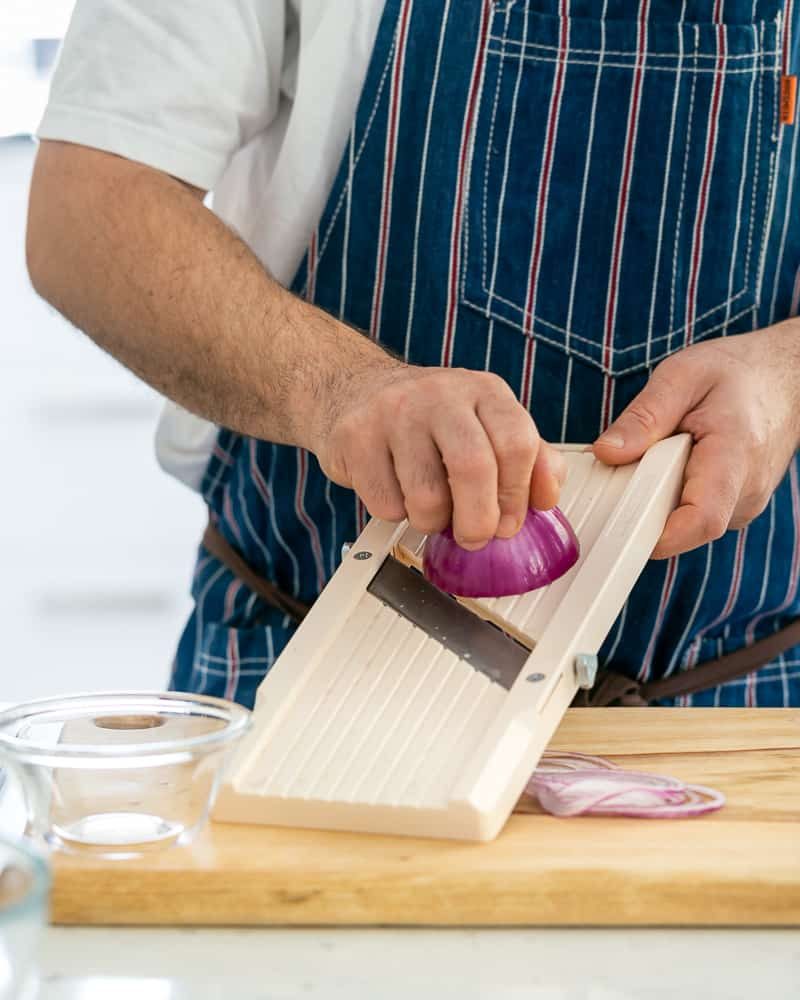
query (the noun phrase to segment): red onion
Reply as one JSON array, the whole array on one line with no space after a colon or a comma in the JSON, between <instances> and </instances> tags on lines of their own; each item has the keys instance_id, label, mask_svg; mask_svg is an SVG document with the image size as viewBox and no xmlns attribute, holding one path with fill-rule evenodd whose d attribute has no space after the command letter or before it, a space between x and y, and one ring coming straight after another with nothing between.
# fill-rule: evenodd
<instances>
[{"instance_id":1,"label":"red onion","mask_svg":"<svg viewBox=\"0 0 800 1000\"><path fill-rule=\"evenodd\" d=\"M535 788L529 787L538 777L552 773L560 773L566 771L589 771L593 769L608 770L619 770L617 765L603 758L576 752L545 751L530 781L528 790L535 795Z\"/></svg>"},{"instance_id":2,"label":"red onion","mask_svg":"<svg viewBox=\"0 0 800 1000\"><path fill-rule=\"evenodd\" d=\"M685 818L710 812L720 808L725 802L725 796L716 790L697 785L687 785L675 778L620 770L605 770L595 767L590 770L576 770L555 772L537 769L529 782L528 791L536 795L541 806L553 815L564 817L583 814L631 816L645 818Z\"/></svg>"},{"instance_id":3,"label":"red onion","mask_svg":"<svg viewBox=\"0 0 800 1000\"><path fill-rule=\"evenodd\" d=\"M545 511L530 509L519 532L511 538L494 538L482 549L468 552L456 543L451 528L427 538L424 549L423 571L426 578L440 589L457 596L476 598L488 598L518 595L549 584L563 575L577 562L579 555L579 542L569 522L560 510L556 507Z\"/></svg>"}]
</instances>

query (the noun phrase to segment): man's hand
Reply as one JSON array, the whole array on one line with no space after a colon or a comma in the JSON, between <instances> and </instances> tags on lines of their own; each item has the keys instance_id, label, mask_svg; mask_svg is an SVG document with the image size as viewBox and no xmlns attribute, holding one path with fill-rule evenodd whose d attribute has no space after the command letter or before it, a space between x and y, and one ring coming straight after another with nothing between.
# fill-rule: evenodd
<instances>
[{"instance_id":1,"label":"man's hand","mask_svg":"<svg viewBox=\"0 0 800 1000\"><path fill-rule=\"evenodd\" d=\"M638 459L651 444L676 432L690 432L694 443L687 466L680 504L669 519L653 556L661 559L687 551L721 537L729 528L741 529L763 511L800 444L800 320L793 319L764 330L700 343L670 356L655 369L647 385L593 446L597 457L610 465L624 464Z\"/></svg>"},{"instance_id":2,"label":"man's hand","mask_svg":"<svg viewBox=\"0 0 800 1000\"><path fill-rule=\"evenodd\" d=\"M425 533L445 527L452 517L457 539L476 548L495 535L512 536L521 523L529 502L543 509L556 503L565 465L559 454L540 442L531 418L500 379L484 373L410 367L391 357L369 338L285 290L270 277L248 248L201 203L203 193L155 170L106 153L76 145L44 141L38 153L30 200L27 248L29 272L37 290L100 345L154 387L189 410L238 432L315 451L329 477L357 491L372 515L390 519L408 518Z\"/></svg>"},{"instance_id":3,"label":"man's hand","mask_svg":"<svg viewBox=\"0 0 800 1000\"><path fill-rule=\"evenodd\" d=\"M338 386L331 405L321 407L326 416L316 452L325 473L337 483L355 489L372 515L396 522L407 516L412 526L425 533L441 530L452 522L455 538L464 548L480 548L494 536L509 537L517 532L530 505L543 509L554 506L567 469L560 454L540 440L532 419L503 380L492 374L455 369L413 367L388 359Z\"/></svg>"}]
</instances>

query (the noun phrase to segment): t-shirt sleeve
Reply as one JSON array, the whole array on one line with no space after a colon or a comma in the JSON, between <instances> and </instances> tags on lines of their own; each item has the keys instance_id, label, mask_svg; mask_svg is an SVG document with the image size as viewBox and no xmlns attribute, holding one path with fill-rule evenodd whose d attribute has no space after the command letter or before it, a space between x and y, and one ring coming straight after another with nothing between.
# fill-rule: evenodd
<instances>
[{"instance_id":1,"label":"t-shirt sleeve","mask_svg":"<svg viewBox=\"0 0 800 1000\"><path fill-rule=\"evenodd\" d=\"M285 0L78 0L53 78L49 100L37 133L39 138L64 140L97 148L158 168L204 190L213 189L234 153L267 127L275 115L279 103L286 19Z\"/></svg>"}]
</instances>

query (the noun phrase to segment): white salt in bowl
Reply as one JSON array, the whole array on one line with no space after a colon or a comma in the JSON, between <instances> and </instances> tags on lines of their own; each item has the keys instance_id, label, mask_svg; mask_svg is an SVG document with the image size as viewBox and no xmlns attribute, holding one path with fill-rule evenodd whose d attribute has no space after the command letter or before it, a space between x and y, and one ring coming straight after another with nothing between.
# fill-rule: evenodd
<instances>
[{"instance_id":1,"label":"white salt in bowl","mask_svg":"<svg viewBox=\"0 0 800 1000\"><path fill-rule=\"evenodd\" d=\"M240 705L212 697L178 693L119 692L46 699L20 705L0 713L0 761L20 778L27 811L27 834L53 848L121 859L190 841L206 821L235 745L250 725L250 712Z\"/></svg>"}]
</instances>

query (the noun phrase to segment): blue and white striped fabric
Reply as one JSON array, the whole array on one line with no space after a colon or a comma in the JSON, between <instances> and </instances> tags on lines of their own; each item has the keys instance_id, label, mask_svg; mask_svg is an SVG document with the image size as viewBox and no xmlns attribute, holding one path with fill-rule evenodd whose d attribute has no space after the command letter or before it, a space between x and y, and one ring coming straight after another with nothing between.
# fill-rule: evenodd
<instances>
[{"instance_id":1,"label":"blue and white striped fabric","mask_svg":"<svg viewBox=\"0 0 800 1000\"><path fill-rule=\"evenodd\" d=\"M665 356L699 340L761 328L797 313L800 294L800 191L797 156L799 128L779 124L780 74L797 69L800 21L795 4L760 0L387 0L348 146L328 201L293 288L416 364L490 369L508 380L548 440L591 442L641 389L653 367ZM603 662L641 680L671 674L754 642L800 614L800 467L796 458L765 512L746 529L679 558L649 564L602 649ZM204 494L225 536L255 568L304 601L312 601L336 568L341 544L355 538L367 515L355 495L327 481L312 454L222 431L205 477ZM172 685L252 703L259 681L291 635L292 624L260 601L201 549L194 585L196 609L179 646ZM729 705L800 705L800 649L754 674L681 703Z\"/></svg>"}]
</instances>

